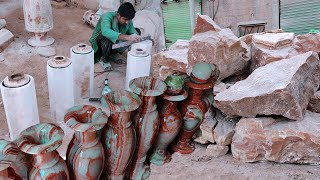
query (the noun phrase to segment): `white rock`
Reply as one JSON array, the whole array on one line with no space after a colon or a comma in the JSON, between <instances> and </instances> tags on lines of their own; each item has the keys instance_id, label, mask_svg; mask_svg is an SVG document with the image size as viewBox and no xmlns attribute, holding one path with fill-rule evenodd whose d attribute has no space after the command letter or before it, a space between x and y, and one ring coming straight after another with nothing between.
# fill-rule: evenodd
<instances>
[{"instance_id":1,"label":"white rock","mask_svg":"<svg viewBox=\"0 0 320 180\"><path fill-rule=\"evenodd\" d=\"M208 145L206 151L206 155L210 157L219 157L227 154L227 153L229 149L229 147L228 146L212 145Z\"/></svg>"}]
</instances>

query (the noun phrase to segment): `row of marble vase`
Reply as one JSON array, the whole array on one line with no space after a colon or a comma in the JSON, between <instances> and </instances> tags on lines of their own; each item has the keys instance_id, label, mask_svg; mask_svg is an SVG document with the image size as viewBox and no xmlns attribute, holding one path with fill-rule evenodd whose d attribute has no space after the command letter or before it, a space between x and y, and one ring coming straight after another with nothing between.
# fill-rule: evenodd
<instances>
[{"instance_id":1,"label":"row of marble vase","mask_svg":"<svg viewBox=\"0 0 320 180\"><path fill-rule=\"evenodd\" d=\"M193 147L190 143L193 134L197 131L212 100L212 92L215 76L205 80L190 76L185 82L183 76L172 75L167 78L165 82L151 77L143 77L132 80L130 84L131 92L123 90L113 91L101 98L101 106L87 105L72 107L65 116L65 122L75 133L68 147L66 162L61 158L56 150L62 143L64 132L60 127L53 124L41 123L30 127L22 132L17 140L11 143L5 140L0 140L0 178L5 177L9 179L28 179L32 180L45 179L93 179L123 179L127 178L136 180L147 179L150 174L150 163L161 165L170 161L171 155L168 151L188 154L193 151Z\"/></svg>"}]
</instances>

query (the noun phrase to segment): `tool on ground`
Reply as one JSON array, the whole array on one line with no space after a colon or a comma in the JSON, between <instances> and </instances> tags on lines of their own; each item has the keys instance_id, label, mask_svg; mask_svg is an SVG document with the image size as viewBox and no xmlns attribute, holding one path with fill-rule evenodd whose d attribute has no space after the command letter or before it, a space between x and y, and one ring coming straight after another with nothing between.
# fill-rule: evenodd
<instances>
[{"instance_id":1,"label":"tool on ground","mask_svg":"<svg viewBox=\"0 0 320 180\"><path fill-rule=\"evenodd\" d=\"M116 49L129 46L135 43L142 42L142 41L151 40L151 36L144 36L146 37L142 37L141 36L140 41L137 42L127 41L116 44L114 44L112 45L112 49Z\"/></svg>"}]
</instances>

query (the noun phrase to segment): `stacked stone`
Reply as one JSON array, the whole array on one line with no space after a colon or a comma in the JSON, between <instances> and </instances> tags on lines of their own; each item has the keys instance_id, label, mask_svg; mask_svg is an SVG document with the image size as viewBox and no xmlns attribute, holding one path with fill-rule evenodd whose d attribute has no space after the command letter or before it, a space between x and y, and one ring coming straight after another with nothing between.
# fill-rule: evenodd
<instances>
[{"instance_id":1,"label":"stacked stone","mask_svg":"<svg viewBox=\"0 0 320 180\"><path fill-rule=\"evenodd\" d=\"M319 48L320 40L320 34L308 34L296 36L292 33L286 33L281 30L274 30L269 32L253 34L238 38L228 29L221 28L206 16L198 15L197 25L190 41L179 41L167 50L154 55L153 62L156 77L164 78L174 72L178 71L189 74L195 62L203 61L215 64L219 67L221 83L215 86L214 92L215 98L214 110L211 114L207 114L206 118L200 127L202 135L194 140L200 143L205 144L212 143L207 148L207 154L216 157L224 154L228 151L227 147L231 145L231 150L234 157L245 162L272 161L283 163L320 164L320 144L319 140L320 129L318 121L320 122L320 94L319 90L320 80Z\"/></svg>"}]
</instances>

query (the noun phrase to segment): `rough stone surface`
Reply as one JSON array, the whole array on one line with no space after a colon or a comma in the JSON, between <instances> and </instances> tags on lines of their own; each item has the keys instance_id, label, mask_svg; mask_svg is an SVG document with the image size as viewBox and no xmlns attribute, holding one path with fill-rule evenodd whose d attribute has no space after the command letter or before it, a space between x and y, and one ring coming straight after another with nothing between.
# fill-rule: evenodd
<instances>
[{"instance_id":1,"label":"rough stone surface","mask_svg":"<svg viewBox=\"0 0 320 180\"><path fill-rule=\"evenodd\" d=\"M0 29L4 28L5 26L6 28L6 23L5 19L0 19Z\"/></svg>"},{"instance_id":2,"label":"rough stone surface","mask_svg":"<svg viewBox=\"0 0 320 180\"><path fill-rule=\"evenodd\" d=\"M168 48L170 49L169 50L185 49L188 49L189 45L189 42L191 41L187 40L178 40Z\"/></svg>"},{"instance_id":3,"label":"rough stone surface","mask_svg":"<svg viewBox=\"0 0 320 180\"><path fill-rule=\"evenodd\" d=\"M307 110L312 111L310 112L320 113L320 91L318 91L314 94L313 98L312 96L307 107Z\"/></svg>"},{"instance_id":4,"label":"rough stone surface","mask_svg":"<svg viewBox=\"0 0 320 180\"><path fill-rule=\"evenodd\" d=\"M210 17L206 15L202 15L198 14L196 22L195 30L194 28L193 34L201 33L209 31L220 31L221 29Z\"/></svg>"},{"instance_id":5,"label":"rough stone surface","mask_svg":"<svg viewBox=\"0 0 320 180\"><path fill-rule=\"evenodd\" d=\"M304 53L309 51L313 51L319 53L320 53L320 33L316 34L308 34L300 35L296 36L293 42L294 49L299 53Z\"/></svg>"},{"instance_id":6,"label":"rough stone surface","mask_svg":"<svg viewBox=\"0 0 320 180\"><path fill-rule=\"evenodd\" d=\"M0 54L0 62L4 61L5 59L5 58L1 52Z\"/></svg>"},{"instance_id":7,"label":"rough stone surface","mask_svg":"<svg viewBox=\"0 0 320 180\"><path fill-rule=\"evenodd\" d=\"M190 42L188 54L188 59L189 63L187 73L189 73L192 71L192 67L198 62L205 62L217 65L220 71L220 75L219 78L220 80L237 73L241 74L245 69L247 65L250 58L250 50L249 46L242 41L240 41L238 37L236 37L230 29L223 29L218 32L213 32L211 31L203 33L199 33L193 36Z\"/></svg>"},{"instance_id":8,"label":"rough stone surface","mask_svg":"<svg viewBox=\"0 0 320 180\"><path fill-rule=\"evenodd\" d=\"M218 122L213 131L213 135L215 140L218 145L220 145L224 146L229 145L232 143L232 139L235 132L236 123L239 121L238 118L229 118L224 115L221 111L217 110L216 109L216 114L215 118Z\"/></svg>"},{"instance_id":9,"label":"rough stone surface","mask_svg":"<svg viewBox=\"0 0 320 180\"><path fill-rule=\"evenodd\" d=\"M209 157L220 157L226 155L229 149L229 147L228 146L214 145L208 145L206 151L206 155Z\"/></svg>"},{"instance_id":10,"label":"rough stone surface","mask_svg":"<svg viewBox=\"0 0 320 180\"><path fill-rule=\"evenodd\" d=\"M271 63L257 69L246 79L238 82L226 90L220 93L215 96L215 107L219 109L229 116L255 117L257 115L280 115L295 120L301 120L306 109L310 98L314 95L319 86L320 72L319 58L317 54L312 52L310 52L296 56L292 58Z\"/></svg>"},{"instance_id":11,"label":"rough stone surface","mask_svg":"<svg viewBox=\"0 0 320 180\"><path fill-rule=\"evenodd\" d=\"M39 47L37 48L37 52L40 56L49 57L56 55L56 51L54 47L47 46L45 47Z\"/></svg>"},{"instance_id":12,"label":"rough stone surface","mask_svg":"<svg viewBox=\"0 0 320 180\"><path fill-rule=\"evenodd\" d=\"M320 164L320 114L307 111L303 121L291 121L285 118L275 119L267 117L257 118L242 118L236 127L236 132L234 136L231 148L232 149L232 153L235 158L245 162L252 162L268 160L282 163L316 164Z\"/></svg>"},{"instance_id":13,"label":"rough stone surface","mask_svg":"<svg viewBox=\"0 0 320 180\"><path fill-rule=\"evenodd\" d=\"M254 34L252 38L253 42L256 44L258 44L267 48L275 49L282 48L286 46L291 46L293 40L295 36L294 33L262 33L258 34Z\"/></svg>"},{"instance_id":14,"label":"rough stone surface","mask_svg":"<svg viewBox=\"0 0 320 180\"><path fill-rule=\"evenodd\" d=\"M208 112L205 114L205 118L201 125L200 124L201 136L196 139L200 138L199 139L199 141L195 140L197 142L204 144L208 143L208 142L212 143L216 142L215 141L213 134L214 127L216 126L217 122L218 121L214 118L215 114L215 111L212 110L212 108L209 108ZM206 143L201 143L204 142Z\"/></svg>"},{"instance_id":15,"label":"rough stone surface","mask_svg":"<svg viewBox=\"0 0 320 180\"><path fill-rule=\"evenodd\" d=\"M14 39L14 35L8 30L4 28L3 27L0 31L0 52L2 52L6 47L10 45L10 44Z\"/></svg>"},{"instance_id":16,"label":"rough stone surface","mask_svg":"<svg viewBox=\"0 0 320 180\"><path fill-rule=\"evenodd\" d=\"M169 50L162 51L152 56L152 67L160 65L169 67L173 70L176 70L180 72L186 72L186 70L188 63L188 58L187 60L188 54L188 49L187 48L183 49Z\"/></svg>"},{"instance_id":17,"label":"rough stone surface","mask_svg":"<svg viewBox=\"0 0 320 180\"><path fill-rule=\"evenodd\" d=\"M214 95L218 95L217 94L222 92L228 89L231 85L232 84L228 84L221 82L219 84L215 84L214 88L213 89Z\"/></svg>"},{"instance_id":18,"label":"rough stone surface","mask_svg":"<svg viewBox=\"0 0 320 180\"><path fill-rule=\"evenodd\" d=\"M292 46L292 44L294 37L294 33L262 33L258 34L254 34L252 37L252 61L250 69L250 73L256 69L269 63L277 61L291 57L294 50ZM298 54L293 54L296 55Z\"/></svg>"}]
</instances>

